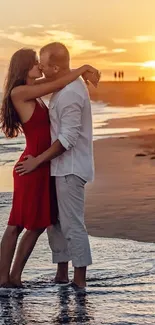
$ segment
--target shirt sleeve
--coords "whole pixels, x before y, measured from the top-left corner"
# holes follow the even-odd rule
[[[80,95],[70,89],[62,94],[57,104],[57,108],[58,116],[60,123],[60,128],[58,138],[62,145],[66,150],[68,150],[75,146],[80,132],[81,130],[81,121],[83,104],[84,100]]]

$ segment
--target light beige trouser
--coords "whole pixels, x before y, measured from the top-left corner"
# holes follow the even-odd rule
[[[92,264],[92,261],[88,236],[84,222],[84,187],[86,182],[78,176],[70,174],[72,175],[56,177],[56,187],[58,203],[59,215],[59,223],[54,226],[48,228],[47,230],[49,242],[53,255],[53,263],[57,263],[66,262],[72,260],[73,267],[83,267]]]

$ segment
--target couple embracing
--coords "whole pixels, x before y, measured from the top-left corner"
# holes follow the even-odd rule
[[[92,263],[89,241],[84,221],[84,194],[85,184],[93,179],[93,170],[92,120],[90,100],[85,82],[90,82],[96,87],[100,78],[98,70],[88,65],[70,71],[70,56],[67,48],[62,43],[52,43],[43,47],[40,51],[40,60],[36,57],[36,52],[31,49],[22,49],[13,54],[11,59],[4,94],[1,111],[1,128],[7,137],[12,138],[18,136],[20,132],[24,133],[26,140],[26,148],[15,166],[13,171],[14,183],[13,203],[7,227],[4,233],[1,243],[0,276],[0,287],[22,287],[21,277],[24,267],[40,235],[47,229],[48,237],[53,256],[53,263],[58,263],[57,272],[55,278],[55,283],[68,283],[68,263],[71,259],[74,269],[74,278],[71,284],[77,288],[84,288],[86,284],[86,267]],[[47,94],[52,94],[47,108],[41,98]],[[13,261],[18,238],[23,229],[27,229],[19,242],[14,262]],[[41,78],[43,73],[46,78]],[[84,82],[80,77],[82,75]]]

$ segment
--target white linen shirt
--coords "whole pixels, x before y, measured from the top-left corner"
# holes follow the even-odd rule
[[[51,138],[53,144],[58,139],[66,150],[64,153],[51,161],[51,176],[63,176],[71,174],[77,175],[86,181],[92,181],[94,174],[93,143],[92,140],[92,119],[91,106],[88,91],[83,81],[79,78],[62,89],[58,92],[52,95],[49,104],[49,112],[51,127]]]

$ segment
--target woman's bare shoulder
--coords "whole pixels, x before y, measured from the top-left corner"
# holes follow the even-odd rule
[[[20,98],[23,92],[25,92],[25,91],[27,87],[27,85],[19,85],[21,86],[14,87],[11,92],[11,99],[16,99]]]
[[[11,92],[11,97],[14,97],[18,95],[23,89],[24,88],[26,87],[23,85],[19,85],[21,86],[14,87]]]

